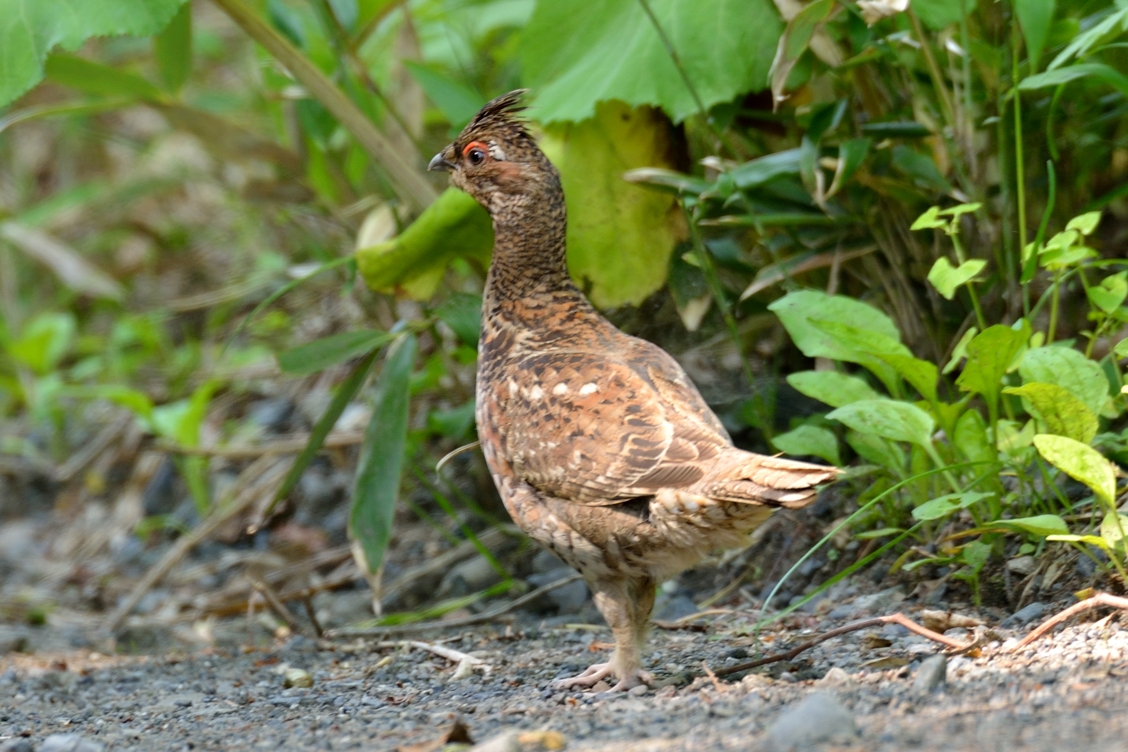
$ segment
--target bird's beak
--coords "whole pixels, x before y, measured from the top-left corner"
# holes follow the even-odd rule
[[[431,159],[428,166],[428,171],[450,171],[454,169],[455,165],[449,161],[444,156],[444,152],[440,152]]]

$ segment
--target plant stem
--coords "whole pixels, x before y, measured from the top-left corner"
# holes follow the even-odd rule
[[[1047,331],[1046,344],[1052,344],[1055,337],[1057,326],[1059,310],[1061,279],[1061,270],[1055,270],[1054,275],[1054,280],[1052,286],[1053,290],[1051,300],[1051,309],[1049,325]]]
[[[1018,221],[1018,233],[1020,254],[1027,244],[1024,159],[1021,105],[1021,98],[1018,86],[1020,82],[1019,57],[1019,32],[1017,18],[1014,14],[1012,2],[1012,91],[1014,103],[1015,172]],[[1020,267],[1016,279],[1020,279],[1022,271]]]
[[[907,15],[911,23],[914,35],[921,46],[921,50],[924,57],[937,94],[940,100],[945,119],[950,127],[955,128],[954,108],[950,100],[948,91],[944,83],[944,79],[933,53],[926,35],[919,19],[910,7],[907,11]]]

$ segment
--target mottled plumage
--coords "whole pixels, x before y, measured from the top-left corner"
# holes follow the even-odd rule
[[[728,434],[675,360],[655,345],[619,332],[590,305],[568,276],[565,258],[566,210],[558,173],[539,149],[518,116],[521,91],[490,101],[453,142],[432,160],[431,169],[449,169],[453,184],[470,193],[492,214],[496,243],[485,289],[477,384],[477,426],[485,458],[507,509],[521,528],[582,573],[616,638],[616,653],[609,663],[596,665],[561,686],[590,686],[611,675],[621,691],[646,680],[639,652],[653,605],[656,584],[692,566],[713,550],[746,546],[748,537],[778,506],[799,507],[814,499],[816,485],[833,479],[836,469],[749,453],[734,447]]]

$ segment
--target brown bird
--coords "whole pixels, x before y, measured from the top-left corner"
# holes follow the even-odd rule
[[[592,686],[608,676],[618,680],[615,692],[652,681],[641,665],[641,650],[659,583],[692,566],[713,550],[747,546],[749,534],[767,519],[775,507],[801,507],[815,498],[815,485],[834,479],[836,469],[750,453],[734,447],[728,434],[676,361],[656,345],[620,332],[594,309],[570,278],[565,259],[566,208],[558,172],[537,146],[520,117],[522,90],[489,101],[452,143],[432,159],[428,169],[450,171],[452,183],[474,197],[491,214],[496,240],[485,289],[476,388],[476,422],[484,455],[504,504],[519,527],[582,574],[615,637],[616,647],[610,662],[593,665],[577,677],[558,682],[557,687]]]

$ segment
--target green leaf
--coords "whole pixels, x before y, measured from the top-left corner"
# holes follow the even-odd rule
[[[172,18],[185,0],[86,0],[76,3],[44,2],[40,0],[0,0],[0,108],[7,104],[40,81],[43,76],[43,63],[48,53],[57,47],[70,51],[77,49],[89,37],[120,35],[148,36],[159,32]]]
[[[379,381],[372,418],[366,431],[358,466],[349,518],[348,533],[362,571],[374,573],[380,569],[390,537],[404,461],[410,402],[409,383],[416,352],[416,338],[412,333],[401,337],[389,347]]]
[[[1100,528],[1100,534],[1102,539],[1107,545],[1109,549],[1116,550],[1123,554],[1128,544],[1128,515],[1120,514],[1115,511],[1111,510],[1105,515]]]
[[[833,407],[842,407],[856,401],[881,398],[879,394],[860,378],[835,371],[805,371],[791,374],[786,377],[787,383],[804,395],[820,401]]]
[[[978,328],[973,326],[966,330],[954,347],[950,359],[941,372],[947,374],[954,370],[966,356],[967,352],[967,345],[978,335]]]
[[[929,501],[916,507],[912,510],[912,515],[916,520],[925,521],[940,519],[962,509],[969,507],[982,500],[994,496],[994,492],[969,492],[948,494]]]
[[[977,410],[967,410],[957,420],[954,432],[953,441],[956,447],[969,461],[978,462],[989,462],[997,460],[998,454],[995,448],[988,439],[985,420]]]
[[[838,193],[842,186],[846,184],[865,160],[873,144],[873,140],[869,138],[857,138],[843,141],[839,146],[838,161],[830,188],[827,191],[827,198],[832,197]]]
[[[436,105],[453,128],[462,129],[487,101],[484,97],[469,87],[451,79],[427,66],[411,61],[406,60],[401,63],[423,90],[432,103]]]
[[[912,0],[911,7],[925,25],[934,30],[941,30],[960,21],[966,11],[971,12],[975,7],[974,3],[969,0]]]
[[[1034,382],[1018,387],[1005,388],[1003,393],[1018,395],[1026,401],[1029,407],[1028,411],[1043,422],[1048,433],[1064,436],[1086,444],[1090,443],[1096,434],[1099,427],[1098,419],[1072,392],[1058,385]]]
[[[493,232],[489,215],[473,198],[459,190],[450,188],[439,196],[417,219],[396,238],[370,247],[358,249],[356,255],[358,269],[368,286],[376,291],[389,292],[417,280],[424,279],[429,285],[415,291],[417,298],[430,299],[448,263],[456,257],[468,257],[487,265],[493,244]]]
[[[377,330],[359,330],[336,334],[301,345],[277,354],[277,360],[281,371],[294,375],[305,375],[321,371],[331,366],[375,349],[391,341],[395,335]]]
[[[221,383],[213,380],[200,385],[189,398],[152,408],[150,420],[151,427],[154,433],[183,447],[191,448],[199,446],[199,431],[204,421],[211,398]]]
[[[952,300],[958,287],[972,280],[986,265],[987,261],[979,259],[972,259],[964,262],[958,267],[953,267],[948,259],[942,256],[936,260],[929,273],[927,279],[945,299]]]
[[[662,113],[651,108],[630,109],[618,101],[598,105],[595,118],[575,124],[548,127],[539,145],[559,170],[567,202],[568,218],[567,238],[568,264],[572,276],[597,308],[612,308],[626,304],[637,305],[665,284],[673,247],[684,237],[684,222],[674,196],[622,180],[620,176],[628,170],[644,166],[673,167],[672,156],[675,150],[669,122]]]
[[[834,0],[814,0],[796,13],[788,23],[779,39],[770,74],[773,102],[782,101],[787,80],[799,59],[807,50],[814,35],[819,29],[838,9]]]
[[[42,313],[27,323],[18,337],[8,342],[5,347],[11,357],[21,362],[38,375],[44,375],[56,368],[61,360],[69,351],[74,341],[77,325],[74,317],[70,312]]]
[[[833,465],[838,466],[842,464],[838,450],[838,442],[833,432],[828,429],[811,425],[801,425],[785,433],[774,436],[771,440],[773,446],[784,453],[795,456],[811,455],[821,458]]]
[[[1018,331],[1003,325],[996,325],[985,329],[967,344],[967,362],[956,383],[961,390],[983,395],[993,410],[998,401],[1002,379],[1025,344],[1028,335],[1023,331]]]
[[[1101,415],[1109,399],[1109,383],[1099,364],[1087,358],[1081,353],[1068,347],[1054,346],[1031,348],[1024,356],[1018,369],[1025,383],[1038,382],[1058,385],[1066,389],[1076,397],[1095,415]]]
[[[923,398],[934,403],[937,399],[938,368],[933,363],[919,359],[911,355],[878,353],[877,357],[889,365],[909,383]]]
[[[633,183],[643,184],[655,188],[671,191],[679,195],[697,196],[712,188],[714,184],[702,178],[667,169],[646,167],[630,170],[623,175],[623,179]]]
[[[162,80],[169,91],[175,94],[182,88],[190,73],[192,60],[192,26],[191,3],[187,1],[178,11],[166,28],[154,38],[154,50]]]
[[[464,293],[454,293],[435,309],[435,313],[458,337],[465,344],[472,347],[477,346],[481,328],[482,304],[482,296]]]
[[[1128,296],[1128,271],[1123,271],[1107,277],[1101,281],[1100,285],[1090,287],[1085,290],[1091,303],[1106,314],[1111,314],[1120,307]]]
[[[734,185],[741,190],[749,190],[766,184],[780,177],[787,175],[798,175],[800,171],[801,157],[801,149],[795,148],[762,156],[739,165],[727,173],[732,180]]]
[[[1094,47],[1101,45],[1128,30],[1128,6],[1121,4],[1119,10],[1113,12],[1097,23],[1074,37],[1066,47],[1054,59],[1048,66],[1049,70],[1056,69],[1075,57],[1085,57]]]
[[[305,470],[316,456],[338,420],[366,380],[380,351],[377,347],[368,353],[365,357],[356,363],[346,378],[338,387],[328,407],[311,431],[309,441],[296,458],[281,486],[275,494],[272,504],[264,513],[264,518],[277,502],[287,497],[298,483]]]
[[[1023,33],[1032,70],[1036,70],[1049,33],[1055,11],[1056,0],[1015,0],[1014,7]]]
[[[982,203],[977,202],[971,203],[962,203],[939,212],[940,215],[956,218],[962,215],[976,212],[982,207]]]
[[[1095,62],[1077,63],[1073,65],[1045,71],[1022,80],[1018,88],[1022,90],[1034,90],[1047,87],[1056,87],[1083,78],[1092,77],[1115,88],[1120,92],[1128,97],[1128,77],[1107,64]]]
[[[1100,221],[1101,215],[1101,211],[1092,211],[1075,217],[1069,221],[1066,227],[1066,231],[1075,231],[1084,236],[1091,235],[1096,229]]]
[[[915,231],[926,229],[936,229],[945,228],[950,224],[948,220],[941,219],[939,215],[941,209],[937,206],[932,206],[916,219],[910,227],[910,230]]]
[[[913,404],[886,399],[872,399],[852,403],[836,409],[826,416],[831,419],[837,420],[853,430],[891,440],[908,442],[923,447],[932,448],[932,436],[935,426],[933,418],[923,410]]]
[[[1080,542],[1095,546],[1103,550],[1108,550],[1108,543],[1102,538],[1098,536],[1088,535],[1083,535],[1068,534],[1064,535],[1052,535],[1045,537],[1049,541],[1074,542]]]
[[[597,103],[615,100],[634,106],[651,105],[663,108],[676,123],[698,112],[698,105],[639,0],[603,0],[580,8],[570,3],[538,2],[529,23],[521,30],[519,56],[525,84],[536,90],[537,117],[541,122],[582,121],[595,115]],[[765,87],[773,52],[783,26],[770,0],[699,0],[691,4],[674,0],[649,0],[649,5],[684,66],[684,70],[706,108]]]
[[[875,435],[851,430],[847,432],[846,441],[857,454],[868,461],[886,468],[898,476],[904,472],[906,459],[904,450],[897,444],[881,438]]]
[[[1112,463],[1091,447],[1068,437],[1040,433],[1033,438],[1033,444],[1044,459],[1076,480],[1088,486],[1100,499],[1111,507],[1115,505],[1116,489],[1116,471]]]
[[[892,320],[879,309],[845,296],[832,296],[816,290],[805,290],[790,293],[769,305],[769,309],[777,315],[798,348],[808,357],[821,357],[856,362],[858,355],[857,351],[844,346],[833,336],[815,326],[811,320],[841,322],[848,322],[853,328],[884,335],[885,340],[899,341],[900,334]]]
[[[162,93],[159,88],[141,76],[71,55],[56,53],[47,58],[45,70],[48,79],[55,83],[73,88],[84,93],[100,96],[115,96],[150,101],[157,101],[161,99]]]
[[[427,416],[428,428],[449,438],[456,439],[461,439],[471,432],[474,426],[475,418],[475,400],[471,399],[462,405],[449,410],[433,411]]]
[[[1054,535],[1068,534],[1068,526],[1060,516],[1049,514],[1013,519],[999,519],[990,523],[990,527],[1001,527],[1020,531],[1043,537]]]

